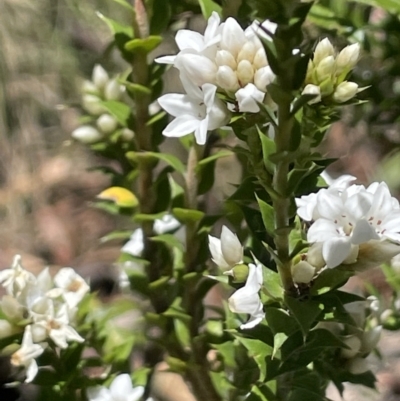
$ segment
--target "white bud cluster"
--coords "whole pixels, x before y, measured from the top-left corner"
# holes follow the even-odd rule
[[[101,65],[96,65],[93,70],[91,81],[85,80],[82,86],[82,106],[95,120],[95,125],[84,125],[75,129],[72,133],[72,137],[80,142],[87,144],[93,144],[105,139],[121,127],[115,117],[108,113],[107,109],[102,104],[103,101],[116,101],[121,99],[124,91],[124,87],[118,83],[117,78],[110,78],[106,70]],[[126,128],[122,128],[120,137],[125,141],[131,141],[134,136],[134,132]]]
[[[0,271],[0,284],[6,289],[6,295],[3,296],[0,304],[2,313],[5,319],[0,320],[0,338],[5,338],[11,335],[24,332],[21,347],[11,355],[11,363],[15,366],[24,366],[26,370],[26,382],[32,381],[38,372],[38,367],[35,359],[41,355],[50,342],[60,348],[65,349],[70,341],[83,342],[84,340],[73,327],[76,323],[75,318],[78,305],[89,290],[89,286],[73,269],[68,267],[60,269],[53,279],[46,267],[37,277],[22,267],[19,254],[14,259],[11,269]]]
[[[314,94],[316,97],[309,102],[311,104],[317,103],[324,99],[328,98],[335,103],[344,103],[351,99],[361,90],[356,83],[345,80],[347,76],[355,66],[359,58],[360,51],[360,47],[358,43],[347,46],[337,54],[329,39],[325,38],[318,43],[315,50],[313,59],[309,61],[305,85],[302,94]]]

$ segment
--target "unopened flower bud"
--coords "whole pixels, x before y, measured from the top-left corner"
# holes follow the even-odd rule
[[[9,295],[4,295],[1,302],[1,309],[6,318],[11,321],[17,323],[22,320],[23,320],[23,308],[22,306],[13,296]]]
[[[107,83],[105,87],[104,94],[106,100],[116,100],[120,99],[122,93],[122,89],[121,86],[116,79],[112,79]]]
[[[239,81],[242,86],[246,86],[249,83],[253,81],[254,73],[253,67],[251,63],[247,60],[243,60],[239,62],[237,69],[237,76]]]
[[[225,50],[218,50],[216,54],[216,64],[219,66],[229,66],[232,70],[236,70],[237,66],[237,62],[233,56],[229,51]]]
[[[320,61],[316,68],[316,72],[317,76],[319,82],[321,82],[328,78],[330,78],[333,74],[335,70],[335,60],[333,56],[328,56],[326,57]]]
[[[246,281],[248,276],[249,271],[249,267],[247,265],[243,264],[238,264],[228,271],[224,272],[225,275],[228,275],[233,277],[233,282],[237,283],[241,283]]]
[[[362,344],[360,352],[364,354],[368,354],[369,353],[375,348],[379,341],[381,334],[382,330],[382,326],[379,325],[370,330],[363,333],[362,340]]]
[[[6,320],[0,320],[0,339],[2,339],[10,336],[17,332],[16,327]]]
[[[322,243],[315,243],[308,249],[307,256],[307,261],[318,270],[325,266],[327,264],[326,263],[322,255]]]
[[[71,135],[75,139],[83,143],[87,144],[91,144],[100,141],[103,137],[103,136],[98,130],[93,127],[89,126],[81,126],[73,131]]]
[[[393,315],[393,311],[391,309],[387,309],[383,311],[380,316],[380,321],[385,324],[386,324]]]
[[[332,77],[329,77],[319,84],[319,87],[321,92],[321,96],[324,97],[331,95],[334,91],[334,82],[332,79]]]
[[[313,61],[314,65],[318,66],[319,63],[324,59],[330,56],[334,56],[335,52],[335,51],[331,43],[328,38],[325,38],[319,42],[315,48]]]
[[[221,88],[231,92],[234,92],[239,89],[239,85],[236,73],[229,67],[227,66],[222,66],[218,68],[218,70],[216,76],[217,85],[221,87]]]
[[[239,52],[237,59],[238,62],[245,60],[249,61],[252,64],[257,50],[255,45],[252,41],[247,41]]]
[[[336,59],[336,75],[340,75],[344,70],[349,71],[353,69],[357,62],[359,58],[360,46],[357,42],[344,48],[338,55]]]
[[[336,89],[333,95],[333,99],[337,102],[339,103],[343,103],[349,100],[355,96],[357,94],[358,90],[358,85],[353,82],[345,81],[341,83],[340,83]]]
[[[82,84],[82,85],[81,89],[83,93],[97,95],[99,94],[99,90],[93,82],[88,80],[85,80]]]
[[[91,95],[87,94],[83,96],[82,101],[82,105],[83,107],[89,114],[97,116],[105,112],[106,111],[104,107],[100,104],[101,100],[100,98],[94,95]]]
[[[311,84],[307,84],[302,92],[302,95],[307,94],[311,95],[315,95],[315,98],[311,99],[308,103],[309,105],[317,103],[321,101],[321,92],[319,86]]]
[[[267,66],[259,69],[255,72],[254,79],[254,83],[257,88],[262,91],[266,91],[266,86],[270,84],[275,78],[275,74],[274,74],[269,66]]]
[[[262,47],[258,49],[254,57],[253,64],[253,65],[255,69],[259,69],[268,65],[268,63],[266,55],[264,48],[263,49]]]
[[[108,114],[102,114],[97,120],[96,124],[100,131],[105,134],[110,134],[115,131],[118,126],[118,123],[116,119],[112,116]]]
[[[350,349],[342,348],[341,351],[341,357],[348,359],[354,358],[359,352],[361,347],[361,341],[358,337],[354,336],[348,336],[342,340],[344,344],[346,344],[349,348]]]
[[[96,65],[93,70],[92,76],[92,80],[94,84],[98,89],[102,90],[105,86],[109,80],[109,78],[108,74],[105,70],[101,65]]]
[[[364,358],[354,358],[348,362],[347,367],[350,373],[354,374],[355,375],[364,373],[369,370],[369,366],[367,360]]]
[[[309,263],[305,261],[301,261],[292,267],[292,272],[293,280],[295,283],[299,283],[308,284],[312,279],[315,273],[315,267],[313,266]]]
[[[133,131],[128,128],[123,128],[121,132],[121,137],[124,141],[128,142],[132,140],[134,137],[135,136],[134,131]]]

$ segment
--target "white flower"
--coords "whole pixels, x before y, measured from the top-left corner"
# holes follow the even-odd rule
[[[104,91],[104,96],[106,100],[119,100],[123,92],[123,90],[121,86],[116,79],[111,79],[106,85]]]
[[[43,341],[42,336],[46,335],[54,341],[57,346],[64,349],[68,347],[68,341],[84,342],[84,340],[70,324],[69,320],[68,307],[66,304],[61,305],[56,312],[53,302],[47,304],[46,313],[42,315],[37,314],[34,318],[35,323],[32,326],[32,330],[37,336],[36,341]]]
[[[133,256],[139,257],[141,256],[144,249],[144,238],[142,229],[136,229],[132,234],[129,241],[121,248],[121,251],[125,253],[129,254]]]
[[[243,112],[247,112],[256,113],[260,111],[259,104],[258,106],[257,101],[261,103],[264,99],[265,93],[261,91],[254,85],[250,83],[245,86],[245,87],[238,90],[235,95],[238,103],[239,111]]]
[[[391,196],[386,183],[373,183],[367,189],[360,185],[354,185],[342,191],[335,188],[323,189],[313,196],[296,200],[299,208],[298,214],[306,220],[315,220],[307,234],[307,240],[311,243],[322,243],[322,255],[328,267],[335,267],[342,263],[353,263],[365,253],[375,262],[379,260],[382,262],[391,258],[399,247],[386,241],[387,239],[400,243],[400,210],[398,201]]]
[[[308,84],[304,89],[302,92],[302,95],[306,94],[315,95],[315,98],[311,99],[308,103],[309,104],[313,104],[317,103],[321,101],[321,91],[319,86],[311,84]]]
[[[154,232],[159,235],[162,234],[169,232],[176,229],[181,226],[180,222],[176,219],[170,214],[166,214],[160,219],[156,219],[154,222]]]
[[[229,120],[229,113],[226,107],[222,101],[216,97],[216,86],[209,84],[202,85],[201,89],[192,84],[186,80],[185,85],[188,94],[168,94],[161,97],[158,100],[161,106],[170,114],[176,117],[164,130],[163,134],[168,137],[180,137],[194,132],[197,144],[205,144],[208,130],[213,130],[221,127],[227,124]]]
[[[87,394],[89,401],[139,401],[144,393],[144,387],[140,386],[133,388],[130,376],[127,374],[121,374],[116,376],[111,384],[109,389],[102,386],[93,387],[87,388]]]
[[[306,261],[300,261],[300,262],[296,264],[292,267],[292,271],[293,281],[296,283],[301,283],[308,284],[313,279],[315,272],[315,267]]]
[[[260,265],[249,264],[249,274],[245,286],[236,291],[228,300],[230,310],[235,313],[246,313],[250,315],[248,322],[240,326],[241,329],[249,329],[254,327],[261,322],[265,315],[263,311],[263,306],[259,294],[263,281],[262,266]]]
[[[355,66],[359,58],[360,50],[360,44],[356,43],[345,47],[338,55],[336,59],[336,75],[340,75],[343,71],[347,70],[348,71],[352,70]]]
[[[316,47],[314,52],[313,63],[317,66],[321,61],[327,57],[332,56],[334,56],[335,52],[335,51],[331,43],[328,38],[325,38],[319,42]]]
[[[21,255],[16,255],[13,260],[11,268],[0,271],[0,282],[7,291],[7,293],[16,297],[21,294],[21,293],[30,282],[34,282],[35,278],[33,274],[24,269],[21,264]]]
[[[55,275],[54,279],[55,289],[54,293],[61,289],[60,293],[65,301],[69,308],[73,308],[77,306],[83,298],[89,291],[90,287],[82,277],[76,273],[74,269],[69,267],[66,267],[59,270],[59,272]]]
[[[212,256],[212,260],[221,268],[227,268],[232,267],[237,264],[243,263],[243,248],[241,244],[236,235],[232,232],[225,226],[222,226],[221,239],[214,237],[209,235],[209,248]]]
[[[35,358],[39,357],[43,353],[44,349],[41,345],[33,343],[32,338],[31,326],[29,325],[25,327],[25,331],[23,337],[21,348],[17,351],[11,356],[11,363],[15,366],[24,366],[26,369],[26,382],[31,382],[34,378],[38,371],[38,367]]]
[[[208,21],[207,27],[203,35],[197,32],[183,29],[178,31],[175,38],[177,45],[180,50],[191,50],[199,53],[206,52],[210,48],[214,47],[220,40],[221,37],[220,32],[221,27],[219,13],[213,12]],[[166,64],[174,64],[176,56],[164,56],[156,59],[156,62]]]

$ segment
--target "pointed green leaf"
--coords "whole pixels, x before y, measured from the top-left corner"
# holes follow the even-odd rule
[[[124,46],[127,51],[134,52],[140,51],[141,52],[149,53],[155,49],[162,41],[162,37],[160,36],[151,35],[147,37],[142,39],[140,39],[136,38],[129,41]]]
[[[213,1],[211,0],[198,0],[203,15],[205,19],[208,19],[214,11],[218,13],[220,16],[222,13],[222,7]]]
[[[257,201],[259,205],[262,217],[263,222],[266,230],[269,234],[269,235],[273,236],[275,231],[275,212],[272,206],[262,200],[255,194]]]

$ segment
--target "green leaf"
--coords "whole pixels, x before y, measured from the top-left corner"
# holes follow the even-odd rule
[[[107,101],[101,101],[100,104],[107,109],[107,110],[122,126],[127,127],[128,127],[130,119],[131,119],[131,110],[129,106],[125,103],[118,101],[113,100],[109,100]]]
[[[286,334],[282,333],[276,333],[274,336],[274,346],[272,354],[272,358],[274,358],[276,354],[280,349],[282,345],[286,340],[288,337]]]
[[[238,341],[247,349],[249,357],[254,359],[255,362],[259,368],[260,372],[259,379],[260,381],[264,381],[267,373],[267,364],[266,357],[272,355],[273,349],[272,347],[259,340],[255,339],[251,339],[245,338],[239,336],[235,336]]]
[[[133,31],[132,27],[127,25],[123,25],[118,22],[106,17],[101,13],[97,11],[97,16],[108,25],[111,31],[114,35],[119,34],[124,34],[128,36],[128,37],[132,37],[133,35]]]
[[[190,348],[191,344],[191,340],[190,331],[187,322],[184,321],[179,319],[174,319],[174,325],[175,333],[180,344],[182,346],[185,348]]]
[[[150,159],[155,159],[163,161],[172,167],[173,169],[182,174],[185,172],[185,167],[183,163],[175,156],[171,154],[152,152],[128,152],[126,155],[127,159],[137,162],[138,158],[143,157],[148,157],[150,161]]]
[[[375,7],[382,8],[391,13],[396,14],[400,14],[400,4],[398,0],[352,0],[352,2],[354,2],[364,4]]]
[[[162,41],[162,36],[151,35],[147,37],[142,39],[140,39],[136,38],[129,41],[124,46],[127,51],[134,52],[140,52],[149,53],[159,46],[159,45]]]
[[[153,0],[151,9],[153,13],[150,20],[150,33],[154,35],[155,34],[160,34],[164,32],[167,28],[170,22],[171,16],[171,6],[169,1],[163,0]]]
[[[229,150],[222,150],[218,152],[217,152],[210,156],[198,162],[196,169],[197,172],[201,171],[201,168],[205,166],[205,165],[209,163],[217,160],[221,158],[234,155],[234,152],[233,152]]]
[[[283,333],[288,336],[298,330],[298,325],[295,319],[291,316],[285,310],[273,307],[269,307],[265,309],[265,317],[268,324],[274,335],[281,333]]]
[[[305,300],[305,301],[289,296],[285,296],[285,303],[293,316],[297,321],[302,331],[303,335],[307,335],[312,325],[321,311],[319,302],[311,300]]]
[[[220,15],[222,14],[222,7],[211,0],[198,0],[204,18],[208,20],[214,10],[216,12]]]
[[[237,365],[235,358],[235,349],[234,345],[232,341],[228,341],[220,344],[211,344],[212,347],[217,350],[220,355],[222,356],[224,363],[225,367],[232,368],[236,367]]]
[[[259,129],[258,125],[257,127],[258,133],[261,141],[262,147],[263,158],[264,164],[269,173],[273,174],[274,170],[274,164],[270,161],[269,157],[270,155],[275,153],[276,151],[276,147],[275,142],[271,139]]]
[[[350,277],[354,275],[354,273],[350,271],[346,270],[334,269],[324,269],[313,282],[311,290],[311,294],[322,294],[336,288],[340,287],[345,284]]]
[[[274,300],[282,300],[284,292],[280,277],[278,273],[268,268],[263,266],[263,279],[264,285],[262,290],[266,295]]]
[[[183,223],[192,222],[197,222],[201,220],[204,216],[204,212],[197,210],[191,209],[177,208],[173,208],[172,211],[173,215],[181,222]]]
[[[267,232],[273,237],[275,232],[275,212],[273,207],[267,203],[262,200],[255,194],[258,203],[260,208],[261,213],[264,226]]]
[[[118,4],[119,4],[125,8],[131,11],[132,12],[134,11],[132,5],[127,2],[129,1],[123,0],[112,0],[115,2]]]
[[[184,250],[184,246],[180,240],[175,236],[172,234],[161,234],[161,235],[150,237],[151,241],[164,243],[165,244],[173,249],[174,248],[178,248],[182,253]]]

